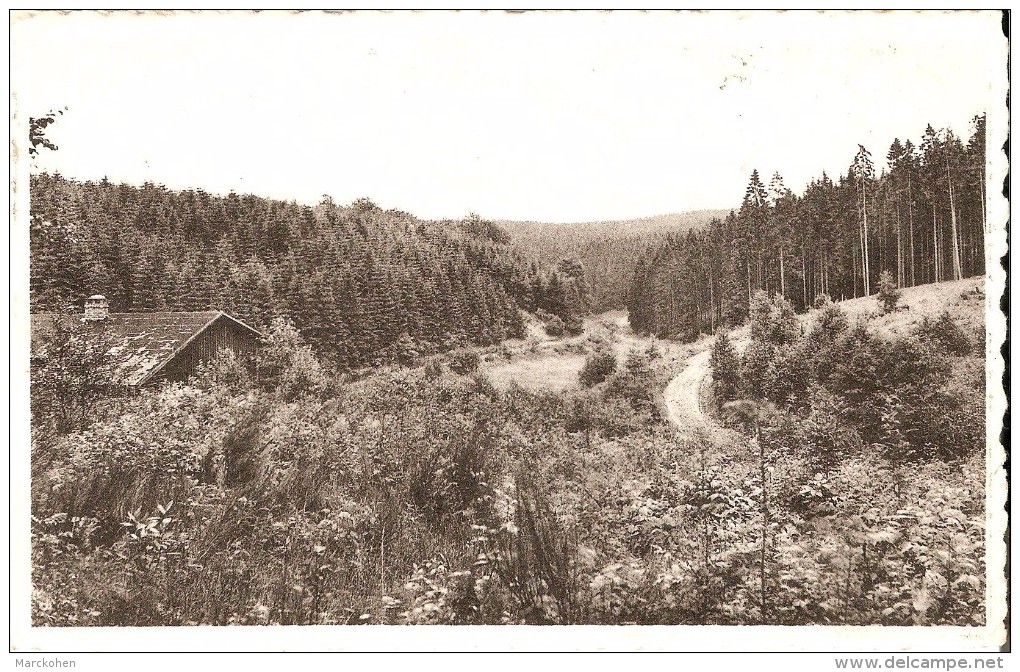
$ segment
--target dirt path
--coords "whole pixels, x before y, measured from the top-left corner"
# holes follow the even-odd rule
[[[711,346],[689,357],[686,367],[672,379],[663,392],[668,418],[678,429],[681,436],[690,439],[701,439],[706,438],[718,444],[731,442],[738,438],[737,433],[720,425],[705,411],[702,401],[707,386],[711,381]],[[741,353],[746,346],[746,336],[740,335],[733,340],[734,348]]]
[[[671,380],[663,392],[668,418],[680,430],[682,434],[694,439],[701,431],[710,430],[715,425],[714,421],[705,413],[701,405],[701,387],[707,383],[707,378],[710,374],[710,349],[692,356],[683,370]]]
[[[733,432],[717,424],[702,406],[702,396],[711,379],[711,349],[710,344],[702,350],[687,356],[686,366],[668,384],[663,392],[663,396],[668,420],[676,426],[681,436],[691,440],[707,438],[715,442],[726,441],[735,437]],[[618,328],[614,344],[618,356],[630,350],[647,347],[654,340],[637,336],[631,330],[625,313],[614,313],[609,316]],[[681,347],[662,340],[655,342],[680,355]],[[734,342],[738,349],[743,350],[743,342]],[[690,350],[683,350],[684,356]]]
[[[576,386],[577,374],[584,362],[584,353],[575,352],[555,352],[562,347],[581,343],[594,334],[610,338],[619,366],[624,366],[630,352],[644,350],[653,345],[667,358],[683,365],[679,373],[673,377],[662,392],[667,418],[677,429],[681,437],[690,440],[705,440],[717,444],[732,440],[735,433],[717,424],[703,408],[701,398],[711,379],[711,340],[704,340],[695,345],[683,345],[669,341],[640,336],[631,331],[626,311],[613,311],[586,319],[585,332],[578,336],[565,338],[552,338],[537,332],[533,340],[537,341],[531,355],[510,362],[488,365],[486,369],[488,377],[498,385],[514,381],[529,389],[558,391]],[[744,344],[735,338],[735,346],[742,350]]]

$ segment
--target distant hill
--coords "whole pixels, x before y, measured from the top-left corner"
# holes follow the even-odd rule
[[[573,233],[579,232],[592,233],[614,233],[625,234],[694,229],[702,227],[714,218],[724,218],[730,210],[716,209],[663,214],[626,220],[613,220],[566,223],[526,221],[497,220],[495,223],[502,227],[513,236],[553,235],[566,229]]]
[[[666,235],[705,227],[715,218],[724,218],[729,210],[699,210],[659,215],[635,219],[569,223],[500,220],[495,223],[510,235],[511,243],[524,255],[533,259],[541,266],[550,266],[565,258],[574,258],[581,262],[586,270],[594,301],[593,309],[598,312],[626,306],[628,291],[638,259],[648,247],[658,245]]]

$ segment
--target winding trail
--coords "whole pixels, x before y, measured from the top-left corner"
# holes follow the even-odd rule
[[[669,381],[662,394],[666,417],[683,439],[716,445],[726,445],[738,438],[736,433],[720,425],[704,408],[702,402],[711,380],[711,339],[705,339],[692,346],[638,335],[631,329],[626,311],[612,311],[586,319],[585,332],[575,337],[551,338],[535,325],[532,331],[535,344],[530,357],[488,366],[487,370],[491,380],[512,380],[528,388],[558,390],[576,385],[577,374],[584,362],[583,352],[556,352],[565,345],[579,345],[594,334],[610,340],[619,365],[625,365],[630,352],[642,351],[653,345],[684,368]],[[747,339],[745,334],[735,335],[734,346],[743,351]]]
[[[738,432],[718,424],[715,419],[705,411],[702,401],[707,391],[706,387],[711,381],[711,344],[706,349],[689,357],[686,367],[670,381],[663,393],[668,418],[677,428],[681,437],[693,440],[707,440],[717,445],[729,445],[740,439]],[[748,342],[746,335],[741,334],[731,340],[738,353],[744,350]]]
[[[715,421],[704,412],[700,400],[702,388],[710,374],[710,349],[691,356],[685,368],[669,382],[663,393],[668,418],[682,434],[694,436],[701,429],[705,430],[713,428]]]
[[[686,365],[668,384],[662,393],[668,419],[677,429],[680,436],[690,440],[708,440],[714,443],[729,442],[735,438],[736,433],[720,425],[705,410],[702,404],[703,393],[711,380],[711,342],[705,349],[688,357]],[[625,313],[613,315],[613,320],[618,328],[615,344],[618,355],[639,347],[645,347],[654,341],[633,334]],[[742,338],[733,342],[736,348],[741,351],[745,344]],[[665,341],[657,341],[676,351],[680,348]]]

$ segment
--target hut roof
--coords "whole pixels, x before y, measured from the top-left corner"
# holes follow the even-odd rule
[[[221,311],[199,311],[193,312],[112,313],[104,320],[86,320],[77,315],[64,315],[53,313],[31,314],[31,351],[33,357],[44,357],[48,334],[53,332],[58,318],[80,321],[104,336],[111,345],[108,351],[114,381],[133,386],[142,385],[171,362],[186,345],[219,319],[228,319],[261,338],[262,333]]]

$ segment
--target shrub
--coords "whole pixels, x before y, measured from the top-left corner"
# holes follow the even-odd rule
[[[565,325],[562,319],[555,315],[547,314],[547,318],[543,319],[545,331],[547,335],[555,337],[560,337],[564,335],[565,331]]]
[[[718,398],[723,401],[733,399],[741,388],[741,365],[740,358],[732,344],[727,332],[723,331],[718,334],[713,345],[711,357],[712,374]]]
[[[777,294],[770,299],[764,292],[758,291],[751,301],[750,312],[751,336],[752,340],[775,345],[783,345],[791,342],[799,336],[800,328],[792,305],[784,298]]]
[[[584,330],[583,320],[577,315],[572,313],[567,315],[564,321],[564,331],[571,336],[576,336],[581,334]]]
[[[762,386],[765,397],[777,403],[797,403],[804,395],[810,376],[810,363],[808,353],[800,342],[775,349],[765,371]]]
[[[49,333],[33,336],[43,341],[37,349],[42,355],[33,359],[31,370],[31,412],[37,431],[42,426],[50,427],[61,434],[79,429],[86,425],[97,401],[109,390],[112,380],[108,351],[111,344],[101,327],[86,326],[73,316],[57,316]]]
[[[243,360],[237,357],[233,350],[227,349],[220,353],[211,361],[202,363],[198,366],[192,382],[203,389],[210,389],[218,386],[230,389],[239,390],[249,389],[252,385],[251,375]]]
[[[901,293],[892,275],[887,269],[880,273],[878,297],[883,309],[883,312],[887,313],[895,311],[900,298]]]
[[[922,320],[914,329],[913,333],[921,341],[949,354],[958,355],[968,355],[971,350],[971,343],[963,331],[950,316],[948,311],[944,311],[936,319],[925,316]]]
[[[436,380],[442,376],[443,370],[441,363],[437,359],[433,358],[427,362],[424,368],[424,375],[427,380]]]
[[[470,349],[464,349],[451,352],[448,357],[449,367],[453,372],[463,375],[468,375],[477,371],[480,364],[480,357],[477,351]]]
[[[740,379],[742,383],[742,389],[754,397],[763,397],[766,391],[765,382],[768,370],[775,357],[775,348],[764,342],[757,340],[753,340],[746,349],[741,360]]]
[[[609,377],[605,392],[606,397],[615,397],[625,400],[634,408],[639,410],[654,407],[654,403],[657,392],[655,377],[648,364],[647,358],[632,352],[628,359],[625,370],[620,371]]]
[[[804,417],[799,421],[800,445],[806,453],[806,457],[819,468],[828,468],[860,449],[862,441],[856,431],[843,420],[845,406],[839,398],[824,388],[813,385],[806,394],[807,405]]]
[[[591,387],[602,382],[610,375],[615,372],[617,363],[615,355],[610,349],[600,349],[591,353],[587,358],[579,374],[579,380],[583,387]]]
[[[286,400],[292,400],[303,394],[319,394],[325,391],[329,384],[328,376],[309,346],[305,344],[300,334],[293,324],[281,318],[275,318],[269,329],[266,341],[256,359],[256,369],[259,380],[264,389],[277,392]]]
[[[829,303],[822,308],[821,313],[818,318],[815,330],[821,334],[831,338],[846,332],[849,327],[849,323],[846,314],[837,304]]]
[[[832,300],[830,296],[826,293],[821,293],[816,296],[814,300],[813,304],[816,309],[823,309],[828,305],[832,304]]]

